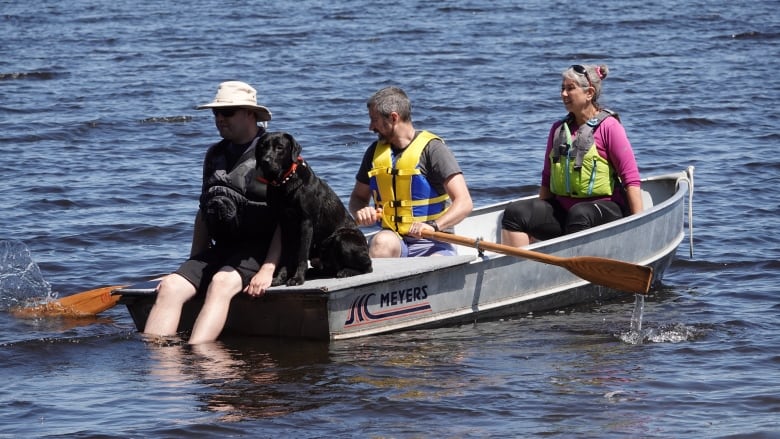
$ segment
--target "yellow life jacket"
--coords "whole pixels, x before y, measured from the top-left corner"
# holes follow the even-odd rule
[[[576,137],[573,142],[568,124],[573,119],[571,113],[562,121],[560,128],[556,133],[553,140],[553,146],[549,156],[551,164],[550,189],[553,194],[577,198],[606,197],[612,195],[617,181],[616,173],[609,161],[598,154],[593,134],[600,123],[608,117],[615,117],[619,120],[617,114],[607,110],[601,110],[598,115],[579,128]]]
[[[410,145],[394,157],[390,144],[381,141],[377,143],[372,162],[372,168],[369,172],[370,185],[376,206],[383,209],[382,227],[404,235],[408,233],[412,223],[438,219],[447,210],[449,197],[446,193],[440,196],[420,171],[420,160],[423,150],[431,140],[441,138],[427,131],[422,131],[415,138]]]

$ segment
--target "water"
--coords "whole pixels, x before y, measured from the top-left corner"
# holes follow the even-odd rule
[[[780,87],[780,23],[775,3],[766,0],[725,2],[660,0],[574,5],[555,1],[413,1],[379,4],[358,1],[238,2],[107,2],[75,0],[37,4],[2,2],[0,18],[0,192],[3,196],[0,237],[5,244],[22,243],[10,255],[28,256],[40,271],[35,284],[0,290],[0,366],[0,437],[520,437],[776,437],[780,432],[779,302],[780,242],[773,226],[777,219],[780,160],[774,150],[780,138],[774,111]],[[460,160],[478,206],[535,192],[549,123],[562,115],[559,72],[570,64],[605,61],[611,69],[601,102],[620,112],[644,175],[696,167],[693,259],[686,238],[662,284],[645,299],[640,344],[622,339],[631,329],[633,298],[479,324],[330,343],[229,338],[207,348],[151,344],[137,334],[125,310],[117,307],[94,319],[19,320],[7,312],[11,305],[32,295],[69,294],[103,285],[130,283],[173,270],[188,253],[204,149],[218,138],[210,114],[193,108],[212,99],[218,82],[237,78],[253,84],[274,116],[271,129],[291,131],[303,146],[303,156],[346,201],[362,152],[371,140],[364,101],[379,87],[397,83],[412,95],[416,125],[444,136]]]
[[[630,343],[638,344],[643,342],[645,335],[642,330],[642,324],[644,309],[644,295],[636,294],[635,297],[634,307],[630,323],[630,332],[621,335],[621,340]]]

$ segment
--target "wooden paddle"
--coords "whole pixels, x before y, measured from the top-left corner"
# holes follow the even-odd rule
[[[612,259],[587,256],[561,257],[490,242],[447,233],[430,231],[422,231],[422,236],[429,239],[476,248],[513,256],[530,259],[540,262],[562,267],[576,275],[592,283],[627,292],[643,294],[648,294],[653,275],[653,268]]]
[[[54,316],[77,317],[81,317],[92,316],[115,306],[120,298],[120,295],[111,295],[112,291],[123,287],[123,285],[115,285],[98,288],[78,293],[58,299],[49,301],[26,307],[20,307],[11,310],[12,314],[18,317],[29,318]]]

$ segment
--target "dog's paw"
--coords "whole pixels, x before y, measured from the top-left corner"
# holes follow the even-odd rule
[[[292,286],[303,285],[305,281],[305,280],[304,276],[294,276],[287,279],[286,285],[288,286]]]
[[[352,268],[343,268],[337,271],[336,276],[337,278],[341,278],[350,277],[358,275],[372,272],[372,267],[370,266],[364,270],[360,270]]]
[[[286,282],[286,280],[281,279],[277,277],[275,277],[272,279],[271,286],[275,286],[284,285]]]
[[[336,274],[337,279],[338,278],[342,278],[351,277],[360,274],[362,274],[357,271],[353,269],[345,268],[344,269],[338,270]]]
[[[287,271],[285,267],[280,267],[282,268],[279,268],[272,280],[271,285],[272,286],[277,286],[287,284],[285,283],[289,280],[288,279]]]
[[[290,286],[302,285],[305,281],[305,275],[308,268],[308,261],[303,263],[299,264],[295,270],[295,272],[291,274],[287,280],[287,285]]]

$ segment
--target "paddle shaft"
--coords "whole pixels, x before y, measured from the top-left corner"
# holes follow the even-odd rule
[[[442,232],[426,231],[422,231],[422,236],[429,239],[460,245],[533,260],[544,263],[559,266],[592,283],[623,291],[634,293],[647,294],[651,285],[653,274],[652,268],[612,259],[588,256],[566,257],[555,256],[505,245]]]

